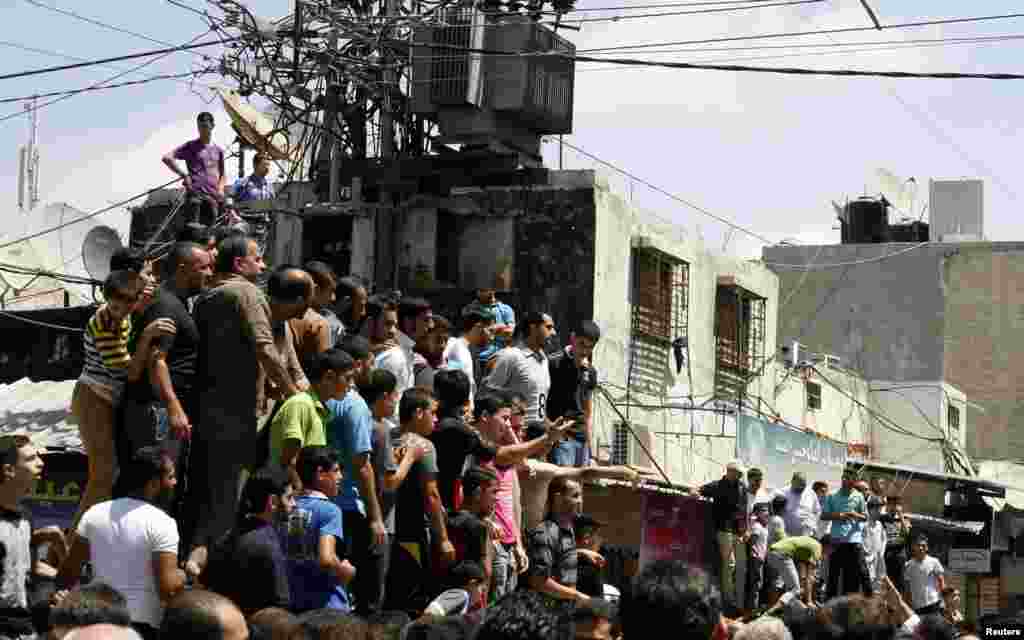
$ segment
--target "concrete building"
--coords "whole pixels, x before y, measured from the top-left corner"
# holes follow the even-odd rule
[[[681,227],[663,224],[631,206],[592,171],[533,171],[479,183],[453,185],[442,194],[419,191],[392,207],[351,203],[338,207],[307,208],[299,191],[289,195],[301,216],[279,216],[269,244],[275,261],[296,263],[315,258],[332,262],[339,273],[358,273],[379,286],[392,286],[431,299],[436,312],[454,321],[478,286],[496,286],[500,298],[521,314],[532,309],[551,312],[559,332],[557,342],[562,344],[582,319],[595,318],[604,331],[594,359],[603,383],[595,405],[595,434],[600,458],[651,466],[650,453],[672,482],[700,482],[719,477],[724,463],[736,455],[735,411],[772,416],[844,441],[863,443],[865,431],[852,401],[822,384],[823,407],[807,409],[805,395],[787,397],[792,384],[778,385],[788,373],[771,358],[776,353],[778,278],[757,262],[714,254]],[[835,376],[860,399],[864,387],[850,371]]]
[[[773,383],[775,403],[772,416],[789,425],[816,432],[833,439],[847,443],[851,455],[860,456],[871,449],[870,429],[871,421],[870,411],[866,408],[869,404],[868,385],[857,373],[832,362],[823,361],[804,367],[785,366],[775,362]]]
[[[927,415],[922,433],[944,438],[952,444],[962,443],[974,461],[1012,462],[1024,459],[1024,433],[1013,427],[1023,413],[1019,400],[1024,387],[1024,324],[1018,309],[1024,301],[1024,243],[967,242],[914,244],[852,244],[832,246],[773,246],[763,250],[764,263],[779,275],[781,295],[789,300],[776,334],[781,342],[797,339],[816,350],[829,350],[872,383],[874,400],[882,412],[902,415],[909,425],[915,413]],[[909,444],[886,438],[877,442],[882,450],[887,443],[896,448],[892,457],[906,452]],[[900,409],[877,390],[888,387],[905,398]],[[1014,480],[1001,465],[1001,481]]]

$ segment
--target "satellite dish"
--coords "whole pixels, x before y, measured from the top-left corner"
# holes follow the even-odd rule
[[[97,226],[89,231],[82,244],[82,255],[85,268],[89,276],[95,280],[104,281],[110,272],[110,260],[114,253],[123,247],[120,237],[115,230],[107,226]]]
[[[900,213],[907,216],[913,216],[914,201],[917,191],[917,182],[913,177],[903,180],[891,172],[885,169],[877,169],[876,174],[878,178],[881,192],[887,201]]]
[[[267,154],[275,160],[292,160],[288,138],[281,130],[276,130],[273,122],[251,105],[246,102],[234,91],[223,88],[216,88],[217,92],[236,129],[245,141],[260,151]]]

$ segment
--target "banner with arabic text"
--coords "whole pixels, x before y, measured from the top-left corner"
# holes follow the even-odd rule
[[[737,456],[748,468],[755,467],[761,469],[764,475],[764,487],[771,490],[789,487],[793,472],[800,471],[806,475],[808,486],[819,480],[826,481],[833,490],[840,485],[847,458],[847,444],[786,426],[767,422],[751,416],[739,416],[737,423]]]

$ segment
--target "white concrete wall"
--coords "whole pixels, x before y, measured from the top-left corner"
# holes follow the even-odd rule
[[[942,472],[948,471],[938,442],[929,442],[925,438],[947,438],[962,451],[965,445],[965,435],[969,426],[969,413],[965,394],[953,386],[943,382],[898,382],[871,380],[869,384],[870,405],[878,413],[894,422],[910,434],[901,433],[876,417],[872,419],[871,430],[872,458],[880,462],[910,466]],[[947,420],[947,407],[951,403],[960,409],[960,428],[958,432],[951,432]]]
[[[714,341],[717,279],[722,275],[734,276],[742,287],[767,298],[764,355],[770,358],[776,351],[777,277],[764,267],[745,260],[711,253],[700,240],[680,228],[645,224],[647,218],[599,180],[595,190],[596,207],[594,315],[604,331],[594,358],[606,388],[624,412],[631,320],[630,299],[631,238],[643,236],[651,239],[659,250],[689,263],[689,295],[688,334],[690,367],[677,376],[672,358],[665,375],[670,384],[667,398],[632,392],[629,404],[642,404],[653,408],[628,407],[630,422],[647,427],[651,432],[652,454],[674,482],[695,483],[721,477],[723,464],[735,456],[735,417],[704,411],[662,409],[664,404],[688,405],[691,391],[697,406],[713,397],[716,349]],[[601,457],[609,455],[617,415],[606,399],[598,398],[595,403],[595,435]],[[748,385],[749,394],[766,398],[771,394],[773,382],[768,374]]]
[[[773,369],[776,381],[775,409],[779,417],[788,424],[810,430],[843,442],[868,444],[870,412],[860,405],[869,405],[867,385],[856,373],[840,368],[828,367],[823,363],[815,366],[824,376],[810,369],[787,369],[778,362]],[[810,409],[807,405],[806,382],[818,383],[821,389],[821,409]]]

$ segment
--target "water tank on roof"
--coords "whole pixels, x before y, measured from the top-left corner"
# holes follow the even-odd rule
[[[862,197],[848,203],[844,209],[842,220],[842,244],[859,244],[882,243],[889,241],[888,204],[884,199],[877,199],[869,197]]]

